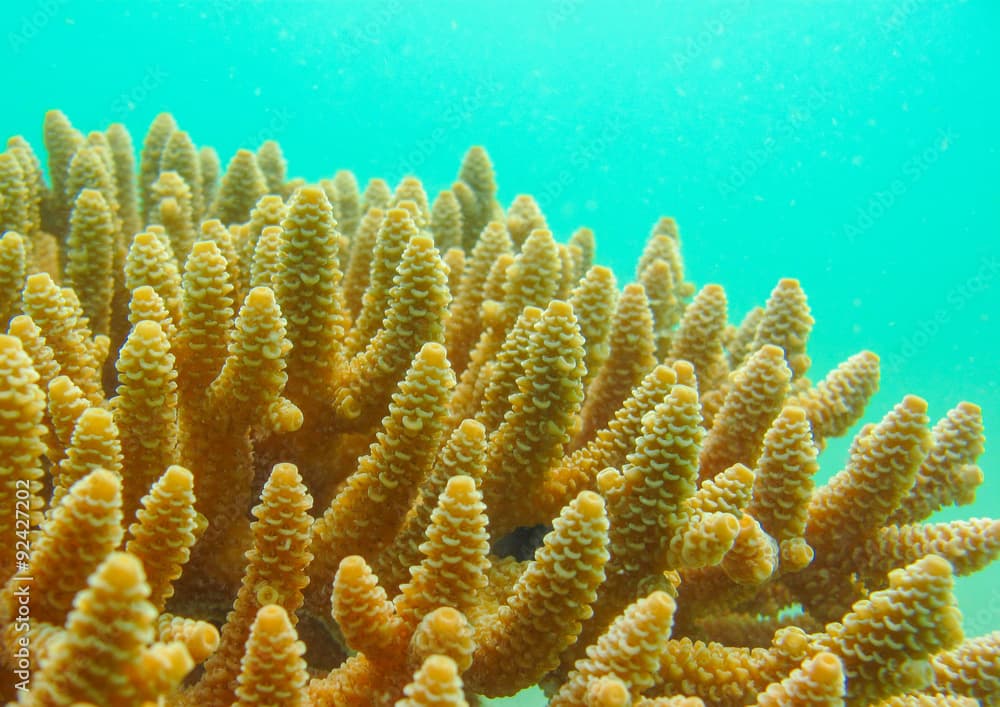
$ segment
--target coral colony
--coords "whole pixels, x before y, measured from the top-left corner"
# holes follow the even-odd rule
[[[686,282],[676,224],[667,217],[655,224],[632,280],[622,287],[610,270],[594,263],[595,236],[584,227],[559,243],[534,198],[519,195],[505,212],[497,201],[493,167],[482,148],[468,150],[455,184],[430,202],[419,179],[407,176],[395,189],[375,178],[362,191],[348,170],[312,185],[289,177],[277,143],[237,152],[225,170],[165,113],[155,119],[137,156],[122,124],[84,135],[56,110],[44,120],[45,178],[37,150],[16,135],[0,157],[0,427],[0,626],[6,699],[29,705],[462,705],[540,685],[554,705],[996,705],[1000,699],[1000,633],[965,638],[952,579],[981,569],[1000,553],[1000,521],[926,522],[941,507],[971,502],[983,476],[976,462],[984,446],[980,409],[963,401],[932,425],[923,399],[910,395],[860,429],[844,467],[824,486],[814,485],[819,450],[861,420],[880,377],[878,356],[865,350],[813,378],[806,346],[814,320],[797,280],[780,280],[765,303],[731,324],[723,287]]]

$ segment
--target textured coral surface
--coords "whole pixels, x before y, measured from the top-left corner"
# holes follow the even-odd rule
[[[0,161],[0,506],[0,698],[25,705],[465,705],[540,685],[554,705],[995,705],[1000,703],[999,634],[964,637],[953,578],[981,570],[1000,554],[1000,522],[987,518],[928,523],[942,507],[970,504],[981,481],[982,411],[965,400],[934,422],[920,396],[908,395],[889,410],[865,409],[880,383],[877,354],[847,351],[835,370],[813,372],[807,346],[814,321],[798,281],[783,278],[753,311],[733,318],[723,285],[686,281],[678,225],[666,216],[654,225],[631,282],[594,263],[599,241],[588,229],[553,235],[539,203],[523,194],[503,209],[487,151],[470,148],[452,187],[431,198],[413,175],[395,187],[373,178],[363,189],[348,170],[312,185],[290,177],[278,143],[238,151],[224,169],[165,113],[155,119],[137,152],[123,125],[83,134],[59,111],[45,115],[43,151],[13,136]],[[817,483],[824,447],[864,420],[844,464]]]

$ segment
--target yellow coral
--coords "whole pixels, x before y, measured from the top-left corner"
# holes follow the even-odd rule
[[[758,696],[756,704],[761,707],[839,707],[843,705],[844,685],[844,677],[843,668],[838,658],[833,653],[821,652],[807,660],[781,683],[774,684]]]
[[[28,209],[30,196],[20,160],[13,153],[3,151],[0,155],[0,233],[11,231],[19,231],[27,233],[31,230],[31,223]]]
[[[196,148],[189,134],[183,130],[174,130],[169,136],[163,146],[159,164],[159,174],[161,178],[166,173],[176,173],[183,181],[190,193],[190,214],[195,224],[202,218],[205,208],[205,198],[203,192],[203,183],[201,171],[201,165]],[[153,191],[157,189],[154,182]]]
[[[492,222],[484,230],[468,258],[458,288],[454,293],[449,318],[446,324],[446,343],[453,366],[459,375],[465,368],[469,357],[481,330],[479,311],[485,296],[484,287],[491,268],[501,254],[510,253],[513,247],[507,230],[501,222]]]
[[[58,506],[73,485],[91,472],[100,469],[111,471],[120,477],[122,466],[121,446],[113,416],[107,409],[91,407],[83,411],[76,421],[65,458],[60,461],[57,470],[53,472],[53,487],[52,498],[49,506],[50,512]]]
[[[75,298],[67,297],[73,290],[61,291],[47,273],[38,273],[27,277],[23,293],[25,311],[39,328],[61,369],[85,394],[93,404],[99,404],[103,399],[99,372],[102,364],[102,359],[85,321],[82,321],[77,311]]]
[[[68,255],[66,274],[68,281],[81,295],[83,308],[94,332],[100,334],[109,334],[114,279],[113,268],[115,261],[117,242],[116,226],[111,208],[101,193],[95,190],[83,189],[74,202],[67,245]]]
[[[108,707],[132,705],[144,699],[154,699],[175,688],[194,664],[184,648],[179,648],[165,664],[151,659],[150,650],[166,658],[160,646],[147,647],[154,637],[153,624],[156,612],[146,599],[149,592],[140,561],[126,553],[111,553],[90,578],[87,589],[81,592],[67,621],[65,637],[55,646],[32,686],[29,703],[40,705],[62,705],[85,699]]]
[[[825,438],[841,436],[859,419],[868,401],[878,388],[879,376],[879,359],[873,352],[864,351],[850,358],[828,374],[826,378],[813,388],[793,396],[788,402],[805,408],[810,421],[817,446],[822,450]]]
[[[289,464],[279,464],[274,467],[261,495],[261,503],[254,508],[253,547],[247,554],[248,563],[236,601],[222,629],[219,648],[206,663],[204,679],[194,689],[190,699],[207,700],[213,703],[232,702],[240,672],[240,660],[251,632],[254,619],[262,606],[275,604],[292,616],[302,603],[302,591],[309,581],[303,572],[313,558],[308,549],[312,520],[308,513],[313,503],[295,467]]]
[[[463,228],[461,208],[453,192],[444,189],[435,199],[431,211],[430,231],[434,234],[435,242],[438,248],[444,251],[454,247],[461,248]]]
[[[397,702],[397,707],[467,707],[462,688],[462,682],[454,661],[447,656],[433,655],[426,659],[414,676],[414,680],[403,689],[407,698]]]
[[[533,509],[525,507],[525,500],[557,462],[571,438],[572,426],[583,399],[583,341],[572,307],[564,301],[553,300],[539,320],[524,352],[523,375],[517,379],[517,392],[509,397],[510,410],[489,438],[483,492],[485,501],[491,512],[491,521],[495,534],[501,535],[526,521],[533,522]]]
[[[257,161],[265,180],[268,191],[271,195],[281,195],[286,178],[287,164],[279,144],[273,140],[266,140],[258,149],[256,155]]]
[[[139,165],[139,198],[142,209],[142,223],[148,223],[150,214],[155,202],[152,193],[152,188],[161,170],[161,161],[164,149],[172,133],[177,129],[177,124],[172,115],[168,113],[160,113],[155,117],[146,134],[140,156]]]
[[[498,614],[496,622],[482,627],[473,666],[467,678],[472,688],[494,696],[509,695],[536,681],[558,665],[560,653],[576,639],[583,620],[589,617],[598,586],[603,579],[607,553],[606,543],[608,522],[603,499],[593,492],[585,491],[563,510],[533,561],[517,581],[506,604]]]
[[[287,379],[285,371],[285,357],[291,346],[285,335],[285,321],[277,305],[273,291],[266,287],[256,287],[248,294],[236,320],[234,337],[229,347],[229,354],[221,371],[209,388],[210,405],[222,409],[232,409],[231,421],[248,426],[262,419],[266,421],[266,427],[276,431],[293,431],[302,425],[302,412],[281,395]]]
[[[181,277],[176,264],[166,244],[150,231],[136,234],[128,251],[125,266],[125,285],[132,293],[143,287],[150,287],[161,299],[174,324],[179,324],[182,295],[181,297]]]
[[[219,157],[215,149],[209,146],[204,146],[199,149],[198,157],[200,169],[202,177],[202,190],[206,207],[213,203],[217,194],[219,178],[221,171],[221,165]]]
[[[364,213],[361,209],[361,196],[355,175],[350,170],[339,170],[335,173],[332,183],[336,193],[336,199],[334,203],[334,213],[341,231],[349,239],[353,239],[357,231],[361,217]]]
[[[10,511],[0,522],[0,568],[0,579],[6,580],[15,566],[14,559],[23,562],[30,556],[30,540],[41,519],[42,500],[41,495],[43,475],[41,457],[44,448],[42,440],[45,429],[42,424],[45,401],[44,393],[37,383],[39,377],[18,338],[0,334],[0,441],[0,499]]]
[[[587,389],[587,400],[581,414],[582,420],[580,431],[575,441],[578,446],[589,442],[600,428],[605,426],[620,406],[629,392],[656,363],[653,335],[653,321],[645,291],[641,286],[633,283],[627,286],[618,301],[611,332],[608,356],[599,370],[593,373],[593,379]]]
[[[157,632],[158,640],[163,643],[178,643],[183,645],[192,659],[196,664],[202,662],[217,649],[219,642],[219,632],[215,626],[207,622],[175,616],[167,613],[161,613],[157,622]]]
[[[125,479],[123,496],[125,519],[131,519],[139,505],[139,499],[146,494],[155,479],[177,459],[177,433],[176,420],[177,410],[176,373],[167,335],[156,321],[146,319],[137,323],[122,348],[116,365],[119,378],[118,396],[113,400],[112,409],[119,433],[122,455],[121,469]],[[156,296],[150,288],[149,295]]]
[[[333,615],[341,629],[348,646],[371,657],[376,658],[394,644],[404,625],[377,579],[362,557],[353,554],[341,560],[333,584]]]
[[[27,480],[29,558],[0,593],[0,631],[5,665],[24,661],[35,677],[33,698],[101,674],[101,688],[62,699],[101,704],[268,702],[361,705],[457,703],[480,694],[507,694],[535,682],[589,705],[837,704],[842,664],[849,703],[917,704],[995,698],[995,637],[960,643],[950,575],[974,572],[996,557],[1000,524],[991,519],[920,524],[941,505],[968,503],[981,480],[982,411],[962,402],[928,433],[923,401],[909,397],[879,425],[864,426],[852,443],[845,470],[814,490],[818,449],[859,420],[878,383],[878,358],[863,351],[812,387],[806,378],[811,317],[799,283],[782,279],[764,308],[753,309],[738,327],[728,321],[724,289],[709,284],[689,306],[677,224],[667,217],[657,222],[621,304],[649,302],[611,331],[616,291],[610,271],[593,264],[596,241],[585,227],[562,244],[547,230],[540,205],[526,195],[501,212],[492,166],[481,147],[469,151],[456,183],[428,209],[423,182],[408,176],[393,196],[384,180],[372,179],[362,195],[345,169],[315,186],[289,178],[277,143],[237,154],[220,187],[218,159],[161,114],[146,137],[136,180],[130,137],[121,125],[83,136],[55,111],[46,117],[47,176],[24,138],[12,137],[1,160],[0,211],[20,229],[0,240],[0,306],[10,325],[0,350],[6,477]],[[23,629],[17,593],[30,586],[32,623]],[[180,691],[176,686],[195,661],[207,666]],[[121,557],[123,510],[135,519]],[[326,511],[312,528],[309,496]],[[111,228],[90,234],[88,214]],[[667,604],[678,635],[667,639]]]
[[[397,274],[390,289],[383,327],[361,352],[351,360],[347,383],[336,391],[334,404],[338,423],[348,429],[364,428],[382,417],[395,383],[406,370],[412,358],[421,347],[429,343],[440,345],[445,340],[443,323],[450,296],[447,287],[447,276],[443,262],[429,237],[418,235],[411,238],[402,255]]]
[[[989,634],[967,640],[950,650],[940,652],[932,658],[931,663],[934,673],[934,683],[932,689],[941,690],[947,694],[980,700],[983,705],[995,704],[1000,697],[1000,631],[995,631]]]
[[[512,203],[508,210],[506,219],[515,248],[520,248],[529,234],[536,229],[544,229],[548,227],[544,217],[535,199],[529,195],[518,195]]]
[[[549,704],[554,707],[579,705],[583,700],[588,681],[598,677],[613,676],[621,680],[635,699],[653,684],[670,634],[675,606],[673,599],[663,592],[657,591],[629,606],[587,653],[587,657],[577,662],[569,677]]]
[[[45,182],[39,159],[30,145],[22,136],[13,136],[7,142],[8,152],[19,162],[26,190],[26,201],[25,224],[26,234],[30,236],[37,236],[42,226],[42,216],[41,212],[43,199],[48,194],[48,188]]]
[[[228,277],[227,262],[214,242],[203,239],[195,244],[186,263],[183,279],[182,311],[178,326],[176,345],[178,372],[187,386],[199,391],[211,383],[221,369],[226,358],[233,318],[232,284]]]
[[[514,325],[508,333],[499,351],[491,363],[490,368],[479,378],[474,395],[477,409],[475,419],[491,433],[498,428],[511,407],[510,397],[518,392],[518,381],[524,373],[524,352],[529,348],[532,335],[543,314],[541,309],[528,305],[522,311]]]
[[[62,625],[78,592],[86,585],[87,579],[112,549],[118,546],[122,536],[120,484],[116,474],[99,468],[72,486],[63,502],[43,525],[37,541],[33,544],[25,575],[32,577],[32,620]],[[12,617],[11,606],[18,586],[16,575],[0,593],[0,603],[5,617]]]
[[[126,550],[143,562],[150,588],[150,601],[160,612],[174,592],[172,584],[180,576],[194,542],[198,522],[194,509],[193,476],[189,470],[174,465],[167,468],[144,497],[142,507],[136,515],[137,521],[130,525]]]
[[[407,208],[417,227],[422,231],[426,230],[430,225],[430,209],[427,195],[421,182],[415,177],[410,176],[404,177],[394,192],[391,207]]]
[[[972,403],[962,402],[936,424],[932,431],[932,447],[917,473],[917,478],[898,509],[890,517],[891,521],[898,524],[922,521],[945,505],[952,502],[959,504],[969,502],[982,478],[982,473],[974,466],[977,458],[983,451],[984,441],[981,409]]]
[[[716,413],[711,429],[706,437],[700,458],[700,479],[710,479],[736,462],[752,466],[756,465],[765,433],[780,411],[787,392],[791,373],[786,365],[782,349],[772,345],[765,345],[752,354],[744,366],[737,371],[720,410]]]
[[[487,519],[483,502],[474,479],[468,476],[457,475],[450,478],[433,513],[426,531],[427,541],[419,547],[423,557],[418,566],[411,568],[411,580],[400,587],[400,596],[396,603],[397,612],[403,620],[415,624],[434,609],[446,606],[466,613],[475,607],[478,590],[485,586],[487,579],[485,574],[489,542],[486,530]]]
[[[642,431],[642,418],[666,397],[677,380],[674,370],[667,366],[660,365],[649,372],[623,403],[606,428],[598,432],[595,438],[586,446],[567,456],[547,475],[540,506],[553,512],[564,503],[566,497],[571,497],[583,488],[596,488],[598,473],[608,467],[620,468],[626,461],[627,454],[631,452],[636,438]]]
[[[292,200],[282,224],[283,231],[279,249],[279,268],[275,277],[275,294],[287,323],[288,337],[293,347],[288,358],[291,375],[290,385],[294,399],[308,395],[308,391],[331,385],[338,361],[344,330],[341,272],[339,264],[339,242],[331,207],[323,190],[307,187],[298,191]]]
[[[613,313],[618,303],[618,294],[614,274],[610,269],[602,266],[595,266],[587,269],[577,280],[579,283],[572,292],[569,300],[577,315],[586,346],[584,386],[588,386],[609,356],[614,318]]]
[[[819,638],[818,643],[839,657],[847,677],[847,705],[864,705],[893,694],[925,687],[933,678],[929,657],[938,651],[956,646],[962,639],[961,618],[952,593],[953,580],[951,567],[945,559],[929,555],[903,569],[893,570],[889,575],[889,587],[855,604],[842,621],[827,627],[828,634]]]
[[[486,435],[483,425],[473,420],[464,420],[453,432],[439,453],[434,467],[421,484],[418,495],[402,526],[390,545],[384,548],[375,559],[380,579],[384,586],[395,589],[405,581],[410,572],[410,568],[419,564],[422,558],[421,547],[439,499],[452,478],[462,475],[479,483],[484,472]],[[473,537],[481,541],[486,537],[485,529],[486,515],[482,516],[484,528],[480,530],[466,526],[466,532],[473,531]]]
[[[22,308],[21,293],[21,287],[26,273],[27,257],[24,240],[17,232],[7,231],[0,239],[0,324],[6,325],[14,317],[21,313]]]
[[[162,225],[166,233],[172,251],[179,265],[183,265],[196,238],[193,196],[190,187],[178,173],[173,171],[163,171],[153,184],[151,196],[156,202],[150,214],[150,223]]]
[[[847,466],[812,498],[807,534],[813,546],[840,552],[855,538],[885,522],[911,485],[930,444],[926,423],[926,402],[914,396],[908,396],[871,431],[849,460]]]
[[[368,285],[371,266],[373,262],[376,239],[385,217],[385,211],[374,206],[366,212],[358,225],[353,238],[348,267],[344,276],[344,291],[347,306],[353,319],[358,316],[365,291]]]
[[[298,638],[284,608],[273,604],[259,608],[247,641],[246,652],[242,660],[236,693],[237,700],[233,703],[242,707],[248,705],[279,705],[297,707],[305,702],[304,688],[308,678],[304,658],[305,646]]]
[[[757,464],[757,475],[753,489],[753,498],[747,510],[781,546],[781,561],[787,570],[802,569],[812,558],[813,552],[804,539],[809,504],[813,489],[813,477],[819,467],[816,462],[817,452],[804,409],[786,404],[764,437],[762,451]]]
[[[242,149],[237,151],[227,167],[208,213],[212,217],[217,218],[226,224],[247,222],[252,209],[259,199],[267,193],[267,185],[253,152]]]
[[[776,346],[782,350],[792,374],[793,379],[801,377],[809,367],[811,359],[805,354],[806,344],[814,321],[810,314],[805,296],[798,281],[786,278],[781,280],[772,292],[756,330],[756,336],[750,347],[751,352],[757,351],[766,345]]]
[[[315,579],[314,591],[325,591],[337,564],[347,555],[359,553],[373,557],[382,544],[389,542],[399,528],[415,490],[414,484],[430,469],[444,430],[446,398],[455,381],[441,344],[428,343],[421,348],[393,397],[381,431],[355,473],[350,476],[317,523],[314,533],[318,559],[310,571]]]
[[[712,284],[702,288],[686,311],[679,327],[672,340],[669,357],[676,360],[686,360],[692,364],[697,377],[699,393],[703,394],[716,388],[725,377],[727,368],[724,358],[722,339],[726,320],[727,301],[725,292],[721,286]]]
[[[48,157],[48,172],[51,182],[50,192],[52,196],[51,210],[47,217],[45,225],[46,229],[56,232],[64,231],[72,201],[66,198],[66,185],[70,163],[75,153],[84,140],[82,135],[72,125],[64,113],[57,110],[51,110],[46,113],[43,129],[43,139]]]

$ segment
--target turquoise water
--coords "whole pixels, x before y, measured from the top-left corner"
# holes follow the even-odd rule
[[[63,0],[30,0],[0,9],[0,56],[6,96],[0,116],[0,134],[23,133],[40,151],[42,115],[59,107],[84,131],[124,121],[138,143],[155,114],[168,109],[199,144],[215,145],[224,159],[269,137],[280,140],[293,175],[315,180],[347,167],[362,179],[418,173],[432,196],[452,182],[466,147],[483,143],[493,158],[504,205],[520,193],[536,194],[556,235],[564,239],[580,224],[595,229],[600,257],[626,282],[652,224],[660,214],[674,215],[680,223],[689,279],[725,285],[734,321],[765,299],[780,276],[800,277],[818,322],[810,343],[814,379],[861,348],[883,355],[883,382],[866,419],[876,420],[907,392],[926,397],[935,420],[961,399],[982,405],[988,433],[1000,427],[998,304],[1000,300],[1000,179],[997,129],[1000,6],[990,0],[891,0],[867,2],[586,2],[567,0],[504,2],[283,2],[100,3]],[[1000,566],[958,584],[969,635],[1000,627]],[[1000,516],[1000,454],[990,442],[981,463],[987,475],[975,506],[947,512],[942,517]],[[833,445],[821,458],[825,477],[839,469],[846,445]]]

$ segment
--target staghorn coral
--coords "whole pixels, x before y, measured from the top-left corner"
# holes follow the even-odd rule
[[[193,666],[193,660],[181,644],[152,644],[156,611],[146,598],[149,592],[141,561],[126,553],[113,552],[91,575],[87,588],[78,594],[66,625],[66,632],[51,649],[23,704],[44,706],[71,704],[76,701],[87,700],[111,707],[132,705],[172,691]]]
[[[779,707],[783,705],[791,707],[837,707],[843,704],[844,680],[843,667],[835,655],[828,652],[822,652],[807,660],[780,683],[774,684],[758,696],[756,704],[762,707]]]
[[[390,206],[394,207],[405,208],[409,211],[414,222],[422,232],[430,226],[430,210],[428,198],[423,186],[418,178],[410,176],[403,179],[394,192]]]
[[[366,554],[370,556],[395,535],[416,489],[415,485],[429,469],[434,459],[439,439],[444,433],[444,405],[455,382],[442,345],[428,342],[423,346],[394,395],[375,442],[325,510],[314,529],[314,546],[319,552],[317,562],[309,569],[314,580],[313,591],[325,592],[340,559],[351,554]],[[325,596],[321,594],[318,601],[325,604]]]
[[[111,308],[115,279],[113,268],[115,261],[117,238],[116,228],[111,208],[99,191],[85,189],[75,198],[67,242],[66,281],[81,294],[84,313],[89,319],[93,331],[99,334],[108,334],[110,329]]]
[[[273,140],[267,140],[257,149],[256,158],[265,180],[268,192],[275,195],[281,194],[286,180],[287,164],[279,144]]]
[[[421,347],[430,343],[443,343],[444,335],[443,322],[450,297],[447,286],[446,268],[430,238],[422,235],[411,236],[402,254],[397,273],[390,290],[382,328],[351,361],[345,377],[334,394],[335,424],[347,429],[356,429],[370,426],[376,419],[380,419],[395,386]]]
[[[136,513],[137,521],[129,526],[129,537],[125,549],[143,562],[150,587],[150,602],[161,612],[174,592],[172,583],[180,576],[189,557],[189,551],[196,539],[198,520],[194,509],[193,476],[189,470],[172,464],[152,486],[149,492],[143,499],[143,507]]]
[[[217,218],[225,224],[240,223],[247,221],[252,208],[261,197],[268,193],[265,178],[261,171],[254,153],[242,148],[233,157],[226,169],[217,192],[208,212],[212,217]]]
[[[0,228],[4,231],[14,231],[29,232],[31,225],[28,208],[30,196],[20,161],[15,155],[8,152],[0,153]]]
[[[413,681],[404,688],[405,699],[397,702],[398,707],[467,707],[467,703],[463,695],[462,684],[456,663],[448,656],[433,655],[427,658],[414,676]]]
[[[264,606],[273,605],[293,616],[302,602],[302,591],[309,581],[303,574],[313,556],[307,549],[312,522],[308,512],[313,502],[302,483],[296,468],[290,464],[275,465],[261,494],[261,502],[252,511],[257,520],[252,524],[253,544],[247,555],[247,567],[237,597],[222,629],[219,648],[206,662],[204,678],[188,697],[190,701],[206,701],[214,704],[231,702],[237,689],[238,677],[248,673],[246,643],[254,639],[252,623]]]
[[[246,650],[242,659],[235,704],[241,705],[278,704],[294,707],[302,706],[304,699],[304,688],[308,678],[305,661],[301,657],[306,647],[297,638],[294,628],[284,608],[273,603],[259,609],[246,644]]]
[[[143,143],[137,178],[131,138],[121,125],[84,136],[55,110],[45,117],[48,185],[26,140],[13,137],[1,162],[4,234],[0,234],[0,310],[9,333],[0,337],[0,493],[24,515],[4,518],[0,631],[4,668],[25,669],[24,690],[0,692],[25,704],[163,704],[462,705],[541,683],[564,705],[996,704],[997,633],[962,642],[952,576],[977,572],[1000,554],[1000,524],[994,519],[924,523],[941,506],[969,503],[982,480],[983,412],[962,401],[929,431],[926,403],[913,395],[855,437],[846,465],[825,485],[814,481],[825,444],[860,420],[879,380],[878,357],[862,351],[812,385],[807,342],[813,323],[800,284],[787,278],[737,328],[728,321],[725,289],[686,282],[677,225],[660,219],[622,297],[611,271],[594,265],[595,237],[583,228],[561,245],[547,229],[541,205],[526,195],[501,210],[492,164],[482,147],[469,150],[455,185],[429,206],[421,181],[408,176],[393,195],[384,180],[371,180],[362,195],[346,170],[316,186],[290,181],[277,143],[239,152],[222,177],[214,151],[195,147],[169,114],[158,116]],[[24,621],[19,596],[31,591],[31,621]]]
[[[587,658],[577,661],[567,680],[550,702],[553,707],[576,705],[581,703],[590,682],[601,677],[614,676],[625,684],[632,697],[636,698],[653,684],[670,635],[675,604],[672,598],[663,591],[655,591],[628,607],[601,638],[587,652]]]
[[[25,189],[26,206],[23,222],[27,233],[36,237],[42,226],[41,219],[42,201],[48,190],[44,180],[41,164],[28,142],[18,135],[8,139],[7,145],[8,151],[19,163]],[[15,212],[20,211],[22,207],[16,206]],[[13,187],[18,188],[17,183],[12,183]]]
[[[421,562],[421,546],[430,527],[438,498],[448,487],[453,479],[463,475],[474,482],[482,477],[486,442],[485,428],[474,420],[466,419],[453,432],[441,449],[434,467],[421,484],[417,498],[392,543],[377,556],[376,565],[382,583],[389,588],[398,588],[410,573],[410,569]],[[463,539],[489,545],[486,515],[482,516],[481,528],[477,516],[463,529]],[[470,517],[471,508],[481,501],[466,489],[466,499],[470,502],[464,507],[463,514]],[[442,515],[444,521],[456,520],[453,516]]]
[[[985,705],[993,705],[1000,702],[1000,631],[995,631],[987,635],[969,639],[951,650],[939,653],[932,658],[931,665],[934,672],[934,681],[928,692],[940,691],[946,694],[977,699]]]
[[[408,209],[396,207],[386,211],[377,229],[371,255],[369,271],[359,313],[355,318],[348,338],[347,349],[351,355],[357,354],[378,331],[387,308],[389,293],[404,251],[411,237],[419,233]]]
[[[0,239],[0,289],[0,321],[7,323],[21,310],[21,285],[24,279],[27,263],[27,256],[25,240],[21,235],[13,231],[7,231]]]
[[[43,215],[43,229],[53,233],[63,233],[65,229],[72,201],[66,199],[65,194],[70,162],[84,141],[83,136],[74,128],[65,114],[57,110],[46,112],[43,129],[43,140],[48,156],[48,173],[50,177],[49,197]]]
[[[722,406],[716,414],[699,459],[699,474],[703,481],[712,478],[734,463],[756,464],[761,448],[764,435],[779,412],[786,395],[791,375],[784,361],[782,349],[772,345],[765,345],[752,354],[734,376]]]
[[[34,368],[19,339],[13,336],[1,335],[0,340],[0,379],[3,387],[0,400],[0,492],[4,505],[15,510],[14,514],[6,514],[0,526],[0,558],[3,562],[0,576],[5,580],[10,576],[15,557],[22,558],[15,550],[27,548],[28,530],[37,526],[41,519],[39,511],[43,504],[40,494],[44,472],[41,459],[44,448],[42,437],[45,432],[42,422],[46,398],[38,383],[39,375]]]
[[[578,447],[591,440],[598,430],[603,429],[619,407],[627,394],[656,363],[652,316],[644,288],[634,283],[626,286],[618,302],[611,331],[608,335],[609,341],[608,355],[599,368],[591,372],[592,380],[587,389],[587,401],[581,412],[581,429],[575,441]]]
[[[787,403],[764,436],[761,455],[758,459],[752,499],[747,511],[780,546],[781,560],[785,570],[802,569],[813,559],[813,552],[803,538],[808,514],[808,504],[814,488],[813,476],[818,469],[816,449],[804,409]]]
[[[889,576],[889,587],[857,602],[842,621],[828,625],[825,633],[815,638],[815,643],[836,654],[841,660],[847,680],[847,705],[863,705],[900,693],[925,687],[933,678],[929,657],[943,650],[955,647],[962,639],[961,618],[952,593],[952,569],[947,561],[937,555],[928,555],[905,568],[893,570]]]

